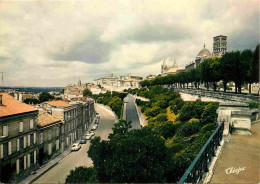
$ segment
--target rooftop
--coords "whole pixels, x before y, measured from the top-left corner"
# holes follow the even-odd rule
[[[36,109],[31,106],[24,103],[19,102],[15,100],[14,99],[13,97],[5,93],[0,93],[2,96],[2,105],[0,105],[0,117],[8,116],[10,115],[19,114],[23,113],[36,111],[38,109]]]
[[[60,100],[55,100],[46,102],[44,103],[47,103],[53,106],[62,107],[66,107],[71,106],[71,105],[64,101]]]
[[[57,117],[55,117],[47,113],[43,112],[39,114],[38,119],[38,125],[40,126],[44,126],[54,123],[58,121],[60,121],[62,120]]]

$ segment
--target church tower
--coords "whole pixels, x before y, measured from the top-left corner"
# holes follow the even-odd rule
[[[78,86],[81,86],[81,81],[79,77]]]
[[[166,70],[167,72],[168,67],[165,60],[164,58],[163,63],[161,66],[161,74],[163,74]]]

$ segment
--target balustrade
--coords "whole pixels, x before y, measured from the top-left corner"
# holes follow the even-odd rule
[[[203,179],[203,175],[207,173],[208,171],[209,166],[214,156],[218,146],[219,146],[222,139],[223,132],[224,128],[224,122],[221,122],[219,125],[208,140],[204,145],[196,157],[191,164],[182,177],[179,181],[178,184],[187,183],[197,183],[199,182]]]

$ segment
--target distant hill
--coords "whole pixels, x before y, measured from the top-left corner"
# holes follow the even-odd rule
[[[61,87],[0,87],[0,89],[14,89],[19,91],[20,92],[32,92],[37,93],[46,92],[55,91],[60,92],[65,88]]]

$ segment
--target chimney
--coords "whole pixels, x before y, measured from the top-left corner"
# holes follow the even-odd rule
[[[3,105],[2,100],[2,94],[0,94],[0,106],[2,106]]]

